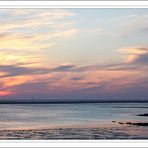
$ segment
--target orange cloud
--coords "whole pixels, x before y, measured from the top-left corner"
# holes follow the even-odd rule
[[[50,47],[51,44],[47,43],[49,44],[40,44],[38,40],[36,40],[36,37],[32,36],[33,37],[28,37],[24,35],[6,35],[8,36],[0,37],[0,49],[15,50],[34,50],[32,51],[44,49]]]
[[[123,48],[118,50],[124,52],[126,53],[137,54],[143,54],[148,52],[148,49],[147,48],[137,47],[131,47],[127,48]]]
[[[138,55],[129,55],[126,60],[127,63],[131,63],[137,59],[138,57]]]
[[[30,76],[14,76],[16,77],[3,78],[2,80],[4,87],[11,87],[16,86],[21,84],[26,83],[34,79],[34,77]]]
[[[32,55],[30,51],[30,55],[27,55],[26,51],[25,54],[22,50],[22,52],[13,51],[15,52],[9,51],[11,52],[4,51],[0,53],[0,61],[1,65],[14,65],[19,63],[20,65],[20,62],[22,66],[23,65],[25,67],[35,67],[39,66],[42,67],[45,63],[45,59],[46,61],[45,55],[40,54],[42,53],[38,54],[40,55],[36,54]]]
[[[1,83],[2,83],[4,88],[11,88],[27,83],[36,82],[40,82],[48,79],[54,77],[52,76],[54,75],[50,74],[46,73],[48,74],[43,74],[29,75],[30,74],[26,75],[13,76],[1,78]]]
[[[131,48],[127,48],[119,49],[119,51],[121,51],[127,54],[127,57],[125,62],[130,63],[134,62],[135,61],[140,57],[146,54],[148,54],[148,48],[138,47],[129,47]]]
[[[91,66],[89,71],[89,69],[79,72],[74,71],[78,67],[76,66],[68,65],[64,66],[50,69],[48,73],[29,75],[24,75],[12,76],[4,78],[1,78],[1,83],[3,84],[3,88],[6,89],[11,90],[11,91],[10,95],[13,91],[13,94],[30,93],[37,93],[40,91],[46,93],[51,92],[53,93],[57,91],[63,93],[67,93],[77,91],[84,89],[87,89],[92,91],[94,87],[98,89],[98,91],[107,92],[115,92],[127,88],[132,84],[134,84],[137,80],[137,75],[139,76],[138,78],[142,77],[143,71],[129,70],[121,70],[116,69],[112,70],[107,68],[96,68],[92,69]],[[27,89],[23,90],[22,88],[27,88],[29,85],[30,89],[29,90]],[[92,92],[97,93],[96,89]]]
[[[1,91],[0,89],[0,94],[1,98],[3,96],[11,95],[13,93],[10,91],[5,90],[7,91]]]
[[[53,73],[54,77],[60,77],[59,79],[51,83],[49,83],[48,88],[50,90],[54,90],[59,89],[65,91],[70,91],[84,89],[88,88],[101,86],[104,87],[104,91],[107,90],[114,91],[125,87],[126,85],[135,81],[133,77],[133,79],[130,78],[134,75],[135,76],[139,74],[139,72],[135,71],[130,72],[132,71],[118,70],[112,70],[114,71],[108,70],[99,69],[95,69],[90,71],[84,72],[86,71],[81,71],[81,73],[77,72],[76,73],[70,72],[71,71],[65,72]],[[77,80],[70,78],[78,78]],[[109,83],[109,85],[106,84]]]

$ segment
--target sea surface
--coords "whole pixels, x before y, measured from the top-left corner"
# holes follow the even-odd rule
[[[148,117],[137,116],[137,114],[139,114],[148,113],[148,103],[82,103],[78,104],[0,104],[0,130],[32,129],[45,129],[57,127],[69,127],[74,126],[76,127],[80,125],[83,126],[83,125],[100,124],[112,123],[112,121],[121,122],[128,122],[126,121],[135,122],[148,122]]]

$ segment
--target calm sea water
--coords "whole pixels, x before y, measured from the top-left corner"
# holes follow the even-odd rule
[[[55,126],[78,125],[98,123],[104,123],[109,122],[110,124],[113,120],[118,121],[135,121],[146,122],[148,121],[148,117],[144,117],[136,116],[138,114],[148,113],[148,103],[88,103],[84,104],[16,104],[0,104],[0,128],[1,130],[6,129],[11,129],[38,128],[45,128]]]

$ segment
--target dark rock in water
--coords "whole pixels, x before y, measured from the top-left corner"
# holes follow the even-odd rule
[[[113,121],[111,122],[115,122],[117,121]]]
[[[148,123],[132,123],[132,125],[143,126],[148,126]]]
[[[126,122],[126,124],[131,125],[144,126],[148,126],[148,123],[138,123]]]
[[[128,124],[132,125],[132,122],[126,122],[126,124]]]
[[[148,118],[148,113],[144,113],[146,114],[140,114],[136,116],[147,116]]]
[[[118,123],[123,125],[125,123],[120,122]]]
[[[142,126],[148,126],[148,122],[141,123],[141,122],[134,123],[130,122],[122,123],[124,122],[120,122],[118,123],[122,125],[125,124],[131,125]]]

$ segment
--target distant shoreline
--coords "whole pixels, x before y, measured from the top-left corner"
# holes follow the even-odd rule
[[[6,101],[0,101],[0,104],[82,104],[97,103],[148,103],[148,99],[147,101],[143,100],[144,101],[39,101],[33,102],[27,101],[29,102],[25,101],[8,101],[10,102]]]

